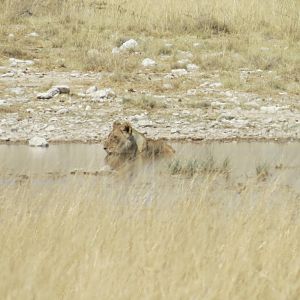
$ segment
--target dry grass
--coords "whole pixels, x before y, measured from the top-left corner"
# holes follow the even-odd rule
[[[49,69],[58,68],[77,69],[97,71],[113,71],[118,74],[130,75],[140,68],[141,58],[150,57],[160,61],[161,55],[170,55],[170,59],[160,63],[160,69],[167,70],[178,60],[177,50],[191,51],[194,56],[193,62],[198,64],[201,70],[208,72],[217,70],[239,75],[239,67],[277,71],[283,80],[281,89],[298,93],[299,71],[300,58],[299,54],[300,24],[299,1],[294,0],[290,1],[272,0],[262,1],[256,0],[246,1],[224,0],[204,1],[191,0],[183,2],[179,0],[148,1],[94,0],[39,1],[29,0],[5,0],[0,2],[0,41],[0,59],[11,57],[39,59],[39,67]],[[139,45],[136,54],[130,53],[124,56],[112,55],[111,49],[129,38],[138,39]],[[273,90],[272,83],[262,87],[254,84],[249,87],[253,90],[258,89]],[[28,32],[38,32],[39,37],[29,37]],[[245,89],[249,86],[245,84],[239,87]],[[192,46],[196,41],[200,45],[197,47]],[[166,47],[166,43],[171,43],[173,47]],[[7,37],[11,32],[15,37]]]
[[[149,184],[142,185],[138,179],[129,179],[131,185],[112,189],[109,181],[96,179],[97,185],[77,185],[69,190],[64,184],[53,188],[41,189],[21,185],[17,188],[1,187],[0,206],[0,265],[3,276],[0,285],[0,294],[3,299],[195,299],[298,299],[300,286],[299,278],[300,250],[299,196],[276,188],[274,184],[265,185],[260,191],[256,183],[247,185],[234,197],[227,191],[215,193],[215,179],[211,177],[201,183],[180,179],[172,185],[170,181],[158,179]]]

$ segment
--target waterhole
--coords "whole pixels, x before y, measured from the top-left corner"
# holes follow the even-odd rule
[[[162,175],[165,182],[174,178],[183,180],[195,180],[195,177],[204,179],[207,175],[222,177],[224,182],[230,180],[240,184],[250,179],[261,181],[272,181],[275,185],[280,184],[300,192],[300,143],[296,142],[286,143],[238,142],[223,143],[216,142],[207,144],[178,143],[172,144],[176,152],[175,156],[167,161],[155,161],[150,164],[139,164],[134,173],[130,173],[131,179],[142,176],[146,182],[150,182]],[[106,175],[101,174],[101,170],[105,165],[105,158],[106,154],[101,144],[61,144],[53,145],[48,148],[35,148],[24,145],[0,145],[0,188],[7,185],[28,181],[32,184],[43,186],[56,182],[66,183],[69,178],[74,178],[82,184],[90,177],[96,177],[92,180],[97,182],[105,180]]]

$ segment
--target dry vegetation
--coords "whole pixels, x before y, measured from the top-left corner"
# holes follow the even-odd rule
[[[0,206],[0,267],[3,275],[0,285],[1,299],[198,299],[298,299],[299,294],[300,250],[299,196],[276,188],[274,184],[264,185],[261,190],[256,184],[248,184],[233,198],[230,191],[216,192],[216,179],[213,175],[200,183],[193,180],[176,179],[173,183],[158,179],[143,185],[140,179],[129,179],[130,184],[114,189],[105,179],[94,181],[98,185],[72,186],[60,185],[45,189],[31,188],[25,184],[15,187],[1,187]]]
[[[46,181],[37,187],[20,181],[20,185],[7,186],[6,182],[0,181],[0,265],[2,276],[0,283],[0,299],[234,299],[298,299],[300,291],[300,239],[299,196],[268,181],[270,171],[267,165],[257,165],[256,180],[245,185],[219,187],[215,176],[221,176],[227,185],[226,176],[230,167],[225,160],[220,166],[210,161],[205,164],[192,162],[169,164],[169,173],[174,174],[173,179],[159,177],[145,184],[138,175],[117,183],[98,176],[93,183],[48,185]],[[1,0],[0,5],[0,62],[12,57],[23,59],[36,59],[36,65],[42,69],[106,71],[114,72],[108,80],[115,85],[131,82],[141,86],[143,82],[135,81],[142,57],[149,57],[159,60],[161,55],[170,56],[155,71],[160,72],[169,71],[178,59],[176,50],[191,51],[193,55],[192,61],[208,74],[218,71],[226,87],[254,91],[284,90],[293,93],[300,93],[300,2],[296,0],[212,0],[159,0],[146,1],[96,0]],[[162,109],[156,97],[126,98],[124,104],[149,110]],[[136,38],[139,42],[138,54],[128,53],[120,56],[112,55],[111,50],[128,38]],[[240,68],[259,69],[270,73],[266,81],[254,75],[246,83],[240,80]],[[38,37],[27,36],[31,32],[38,32]],[[166,47],[165,43],[172,43],[173,47]],[[178,82],[178,89],[185,83]],[[205,179],[197,182],[199,176]],[[207,106],[205,100],[200,105]]]
[[[61,68],[100,71],[115,71],[116,75],[111,78],[119,80],[133,78],[140,65],[141,57],[151,57],[157,60],[161,54],[170,55],[171,59],[160,64],[159,70],[169,70],[177,59],[177,50],[188,50],[194,54],[193,62],[199,65],[201,69],[207,72],[220,71],[225,85],[231,88],[254,90],[283,90],[299,94],[300,66],[300,3],[296,0],[268,0],[264,1],[254,0],[225,0],[204,1],[192,0],[187,1],[175,0],[152,1],[90,0],[41,1],[27,0],[3,0],[0,4],[0,37],[1,41],[0,52],[0,59],[11,57],[39,59],[39,66],[46,69]],[[111,54],[112,48],[120,44],[128,38],[136,38],[139,42],[139,56],[129,53],[126,57]],[[245,82],[238,81],[240,68],[259,69],[273,72],[263,85],[260,75]],[[38,32],[39,37],[26,36],[31,32]],[[170,48],[165,46],[166,42],[174,45]],[[199,47],[194,47],[193,43],[199,43]],[[13,38],[8,36],[14,34]]]

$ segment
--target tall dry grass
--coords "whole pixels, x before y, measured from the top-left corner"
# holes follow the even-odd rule
[[[300,13],[298,0],[268,0],[264,1],[254,0],[225,0],[202,1],[192,0],[185,1],[175,0],[133,1],[111,0],[102,1],[92,0],[67,0],[63,1],[57,0],[38,1],[34,0],[3,0],[1,4],[2,18],[14,22],[22,22],[27,16],[42,17],[46,21],[60,22],[80,28],[84,24],[87,33],[89,28],[94,26],[102,30],[110,29],[119,31],[150,32],[156,32],[160,34],[164,32],[181,33],[192,32],[197,34],[205,30],[217,32],[240,33],[263,31],[274,36],[278,36],[299,38]]]
[[[150,57],[159,60],[162,53],[166,53],[165,43],[173,43],[173,49],[167,49],[172,61],[160,62],[156,72],[169,71],[179,58],[175,55],[177,50],[191,51],[194,56],[193,62],[206,72],[223,71],[222,76],[225,86],[236,89],[241,88],[252,91],[266,90],[268,92],[282,90],[299,94],[300,28],[300,3],[296,0],[268,0],[264,1],[254,0],[201,0],[190,0],[186,1],[176,0],[135,0],[131,1],[113,0],[49,0],[45,1],[27,0],[2,0],[0,4],[0,61],[5,61],[10,57],[29,59],[35,59],[40,69],[72,69],[113,72],[117,75],[111,77],[109,84],[123,84],[139,70],[142,57]],[[240,68],[259,69],[275,72],[264,86],[260,77],[244,84],[238,80],[232,80],[240,75]],[[112,55],[112,49],[128,38],[136,38],[140,44],[137,50],[140,55]],[[39,37],[34,38],[28,37],[28,32],[38,32]],[[193,44],[200,41],[201,46],[194,49]],[[143,82],[143,89],[147,83]]]
[[[299,276],[300,268],[300,247],[299,196],[279,189],[273,183],[259,190],[253,183],[232,197],[228,191],[215,193],[215,181],[211,178],[198,185],[194,180],[179,181],[173,186],[169,181],[157,180],[155,189],[151,184],[139,185],[137,179],[130,180],[132,184],[115,188],[109,182],[96,180],[94,185],[56,186],[39,190],[29,186],[3,187],[0,198],[0,265],[2,276],[0,283],[0,294],[2,299],[228,299],[298,299],[300,286]]]

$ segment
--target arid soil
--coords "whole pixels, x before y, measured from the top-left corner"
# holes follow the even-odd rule
[[[300,113],[299,96],[280,91],[271,95],[240,92],[224,88],[217,72],[207,74],[191,64],[189,68],[173,70],[169,73],[158,73],[144,66],[129,79],[121,83],[110,79],[116,74],[95,72],[83,73],[78,71],[66,72],[56,71],[40,72],[33,62],[9,60],[0,67],[0,142],[25,143],[34,136],[45,137],[50,143],[59,142],[100,142],[108,133],[114,120],[128,119],[135,128],[150,137],[174,140],[232,140],[245,139],[300,140]],[[38,94],[58,85],[67,85],[71,91],[66,94],[58,94],[49,99],[38,99]],[[259,77],[263,81],[267,71],[240,69],[240,79],[245,80],[252,76]],[[176,85],[180,80],[187,88],[176,89]]]

